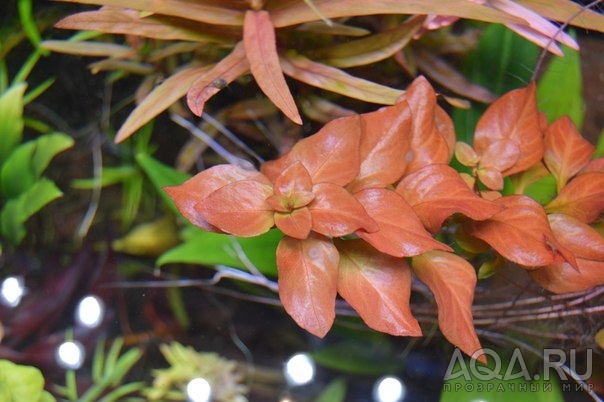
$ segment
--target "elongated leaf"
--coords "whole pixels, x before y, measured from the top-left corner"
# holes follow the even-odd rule
[[[441,251],[431,251],[412,259],[412,269],[419,279],[427,285],[434,295],[438,309],[438,322],[442,333],[452,344],[458,347],[467,355],[471,355],[482,347],[475,332],[472,315],[472,305],[477,278],[474,269],[468,261],[454,254]],[[486,359],[483,354],[478,360],[486,364]]]
[[[5,203],[0,215],[0,231],[3,237],[7,239],[16,246],[22,241],[26,234],[24,223],[34,214],[50,202],[62,195],[62,193],[53,182],[44,177],[36,182],[24,192],[17,197],[9,200]]]
[[[368,1],[360,0],[342,0],[338,1],[328,0],[312,0],[316,7],[325,17],[330,18],[348,17],[352,16],[382,14],[437,14],[477,20],[481,21],[502,23],[509,22],[522,22],[522,20],[489,7],[462,0],[453,0],[445,2],[438,0],[415,0],[411,1],[385,0]],[[314,11],[303,2],[288,2],[281,6],[270,11],[275,27],[288,26],[321,19]]]
[[[356,99],[379,104],[394,104],[403,91],[352,76],[337,68],[313,61],[303,56],[291,53],[281,57],[280,61],[282,70],[286,75],[310,85]]]
[[[164,164],[158,161],[148,154],[140,153],[135,156],[137,162],[149,178],[151,182],[160,195],[166,202],[167,205],[176,213],[177,209],[166,191],[164,191],[164,187],[169,186],[174,186],[183,182],[190,178],[189,174],[178,171],[170,166]]]
[[[544,153],[543,136],[540,126],[535,94],[536,92],[534,82],[527,87],[522,89],[511,91],[492,104],[478,121],[474,138],[474,149],[483,157],[481,162],[488,166],[497,166],[497,160],[490,161],[483,158],[491,145],[498,144],[502,147],[506,147],[506,142],[510,142],[517,146],[520,154],[515,164],[502,172],[504,176],[523,171],[540,161]],[[488,154],[496,158],[496,153],[492,148]]]
[[[249,11],[245,13],[243,36],[246,56],[249,63],[251,72],[260,88],[283,113],[294,122],[301,125],[302,121],[291,93],[287,85],[280,66],[275,33],[268,11]]]
[[[536,11],[543,16],[551,20],[562,22],[568,21],[573,25],[591,30],[595,30],[600,32],[604,32],[604,16],[593,10],[585,9],[579,4],[572,1],[564,0],[517,0],[517,2]]]
[[[558,192],[566,185],[567,181],[584,168],[590,160],[595,151],[595,147],[581,136],[571,119],[567,116],[563,116],[554,122],[547,130],[545,134],[545,150],[543,159],[546,166],[556,179]]]
[[[234,47],[231,53],[211,68],[203,72],[193,83],[187,91],[187,102],[189,107],[194,114],[201,116],[206,101],[226,86],[248,71],[249,65],[245,56],[245,51],[242,41]]]
[[[344,68],[370,64],[380,61],[392,56],[406,45],[421,26],[425,17],[421,16],[417,16],[411,18],[406,22],[398,26],[372,36],[338,45],[331,47],[319,49],[308,54],[309,58],[331,65],[335,67]]]
[[[604,208],[604,172],[589,172],[576,177],[565,186],[559,193],[556,198],[545,207],[548,213],[558,212],[566,214],[576,218],[585,223],[589,223],[597,219]]]
[[[124,56],[135,51],[131,47],[117,44],[104,42],[82,41],[49,40],[45,40],[40,45],[42,48],[56,52],[71,54],[90,56],[119,57]]]
[[[438,233],[445,219],[455,213],[461,213],[475,220],[486,220],[503,209],[497,205],[478,196],[468,187],[457,171],[447,165],[435,164],[425,167],[405,177],[396,187],[396,192],[402,195],[422,221],[425,227],[433,233]]]
[[[23,121],[23,97],[27,86],[24,82],[12,86],[0,95],[0,166],[3,163],[13,150],[21,141],[24,124]]]
[[[339,237],[352,234],[359,229],[363,229],[369,232],[378,231],[378,225],[366,211],[356,198],[345,189],[337,185],[330,183],[320,183],[313,186],[313,192],[316,198],[308,205],[312,218],[312,230],[327,236],[335,237]]]
[[[279,295],[285,309],[298,325],[315,335],[321,337],[325,336],[331,327],[335,318],[335,300],[337,292],[337,288],[339,257],[338,251],[331,241],[321,236],[315,236],[304,240],[299,240],[287,237],[283,238],[280,242],[277,249],[277,262],[279,281]]]
[[[400,156],[408,152],[411,142],[408,134],[411,124],[411,114],[407,102],[401,101],[390,107],[384,107],[375,112],[360,115],[361,132],[360,149],[360,171],[354,182],[348,186],[349,191],[354,192],[370,187],[386,187],[396,182],[404,173],[406,166],[406,160]]]
[[[299,161],[306,169],[310,173],[313,183],[321,183],[325,182],[344,186],[349,183],[358,175],[360,161],[359,148],[361,129],[358,115],[353,115],[335,120],[325,125],[319,132],[296,143],[289,153],[276,160],[265,163],[260,170],[273,181],[289,166]]]
[[[163,0],[159,2],[154,0],[59,0],[65,2],[87,4],[93,4],[107,6],[114,6],[133,9],[156,14],[168,15],[210,24],[239,26],[243,25],[243,12],[236,10],[179,0]]]
[[[186,94],[192,84],[200,74],[204,73],[208,70],[208,66],[200,67],[189,66],[171,76],[151,91],[139,105],[133,110],[119,130],[116,135],[115,141],[119,143],[126,139],[145,124],[167,109]]]
[[[379,188],[369,188],[356,193],[355,195],[367,212],[379,225],[379,231],[369,232],[362,230],[356,232],[359,236],[380,251],[395,257],[406,257],[418,255],[434,249],[452,251],[449,247],[433,239],[423,226],[422,223],[408,203],[398,194],[389,189]]]
[[[532,199],[521,195],[501,197],[493,202],[505,209],[487,220],[478,222],[466,222],[465,227],[468,233],[486,242],[507,259],[521,265],[528,267],[536,267],[549,265],[557,261],[564,261],[560,250],[564,249],[555,238],[552,232],[543,207]]]
[[[405,260],[401,258],[392,257],[379,252],[364,241],[358,239],[347,241],[338,241],[336,245],[340,253],[338,284],[338,293],[356,310],[367,325],[373,329],[393,335],[402,336],[421,336],[421,330],[417,321],[412,315],[409,304],[411,291],[411,272]]]

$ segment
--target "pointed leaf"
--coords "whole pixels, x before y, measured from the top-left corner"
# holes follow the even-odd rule
[[[113,57],[118,58],[133,53],[135,50],[128,46],[104,42],[83,41],[63,40],[48,40],[41,42],[40,46],[45,49],[55,52],[89,56],[96,56]]]
[[[246,56],[249,63],[251,72],[260,88],[283,113],[294,122],[301,125],[302,121],[291,93],[284,78],[280,65],[276,42],[275,31],[268,11],[256,11],[248,10],[245,14],[243,36]]]
[[[192,83],[196,80],[198,76],[206,71],[209,67],[191,67],[189,66],[172,75],[158,86],[154,88],[132,112],[128,117],[117,133],[115,139],[117,143],[121,142],[127,138],[144,125],[169,107],[185,95]]]
[[[503,147],[508,141],[517,146],[520,154],[515,164],[501,173],[506,176],[525,170],[541,160],[543,153],[543,137],[540,126],[535,93],[535,84],[531,83],[528,87],[509,92],[491,105],[478,121],[474,138],[474,148],[482,158],[491,145],[498,144]],[[483,157],[481,162],[491,166],[497,166],[497,160],[488,160]],[[488,154],[495,158],[497,153],[492,148]]]
[[[472,147],[468,144],[464,142],[458,141],[455,147],[455,156],[458,161],[463,165],[469,167],[476,167],[480,161],[480,157]]]
[[[411,110],[412,117],[411,132],[411,146],[404,158],[408,163],[406,171],[407,174],[417,170],[427,165],[435,163],[448,163],[455,149],[449,149],[449,145],[447,139],[440,133],[440,126],[437,122],[436,111],[436,96],[432,87],[424,77],[420,76],[414,80],[405,93],[401,98],[407,101]]]
[[[566,214],[574,217],[585,223],[589,223],[597,219],[604,208],[604,172],[589,172],[576,177],[562,189],[554,200],[548,204],[545,208],[548,213],[558,212]]]
[[[429,165],[405,177],[398,185],[396,189],[412,207],[427,229],[433,233],[437,233],[445,219],[454,213],[461,213],[475,220],[484,220],[501,211],[502,207],[481,198],[472,192],[458,172],[446,165]]]
[[[410,309],[411,279],[411,272],[405,260],[400,258],[396,258],[380,253],[362,240],[338,241],[336,245],[340,253],[339,273],[337,286],[338,292],[359,314],[366,324],[373,329],[393,335],[400,336],[421,336],[421,330],[417,321],[413,316]]]
[[[356,99],[368,102],[383,104],[394,104],[403,91],[353,76],[337,68],[313,61],[303,56],[291,53],[281,57],[281,67],[284,73],[293,78],[309,85]]]
[[[568,116],[564,116],[554,122],[547,130],[545,134],[545,150],[543,158],[546,166],[556,179],[558,192],[566,185],[567,181],[584,168],[590,160],[595,151],[595,147],[581,136],[573,122]]]
[[[367,212],[379,225],[379,230],[371,233],[361,230],[356,232],[359,236],[380,251],[395,257],[406,257],[418,255],[434,249],[452,251],[449,247],[435,240],[425,229],[422,223],[413,210],[400,195],[391,190],[380,188],[369,188],[356,193],[355,196],[363,206]]]
[[[573,25],[600,32],[604,32],[604,16],[593,10],[586,9],[581,5],[571,1],[565,0],[517,0],[517,2],[537,12],[544,17],[548,19],[561,22],[568,21]],[[573,18],[579,14],[579,18]]]
[[[477,278],[474,269],[470,263],[457,255],[441,251],[432,251],[412,259],[412,269],[419,279],[427,285],[434,295],[438,309],[438,318],[439,326],[444,336],[453,344],[458,347],[465,353],[470,356],[481,347],[473,325],[472,306]],[[478,359],[486,364],[486,358],[484,354]]]
[[[280,299],[285,309],[298,325],[315,335],[321,337],[325,336],[331,327],[335,318],[335,302],[337,290],[339,255],[337,250],[331,241],[321,236],[314,236],[304,240],[299,240],[288,237],[282,239],[277,248],[277,260],[279,283],[279,293]]]
[[[286,235],[298,239],[306,239],[311,231],[312,225],[312,216],[309,209],[305,207],[288,212],[279,212],[275,213],[274,218],[275,224],[279,230],[280,230]]]
[[[265,200],[273,194],[272,186],[257,180],[243,180],[227,184],[213,192],[193,207],[210,223],[224,232],[238,236],[245,237],[257,236],[266,232],[274,226],[274,211]]]
[[[411,115],[407,102],[401,101],[390,107],[384,107],[375,112],[360,115],[361,130],[360,151],[360,171],[356,179],[348,188],[353,193],[368,187],[386,187],[398,181],[405,171],[406,165],[405,160],[400,156],[407,153],[410,145],[409,134],[411,123]]]
[[[521,195],[515,195],[500,198],[494,201],[497,205],[505,208],[488,220],[477,222],[467,222],[464,227],[469,234],[488,243],[499,253],[509,260],[518,264],[529,267],[545,266],[564,259],[560,250],[565,249],[555,238],[552,232],[543,207],[531,198]]]
[[[301,192],[307,192],[312,191],[312,178],[302,163],[298,162],[295,162],[288,167],[275,179],[274,188],[275,194],[291,197],[295,196],[296,193]]]
[[[201,172],[186,181],[182,185],[163,187],[164,191],[173,199],[176,206],[182,215],[191,222],[197,226],[209,231],[219,231],[217,228],[209,224],[205,218],[196,210],[195,206],[213,192],[228,184],[243,180],[254,180],[269,184],[270,182],[257,171],[248,171],[233,165],[218,165]]]
[[[359,150],[360,132],[359,115],[337,119],[325,125],[319,132],[296,143],[289,153],[274,161],[266,162],[260,170],[273,181],[289,166],[300,161],[312,178],[313,183],[321,183],[326,182],[344,186],[349,183],[359,174]]]
[[[198,116],[202,115],[206,101],[226,86],[248,71],[249,67],[245,53],[245,49],[241,41],[233,49],[231,53],[211,68],[206,68],[195,80],[188,89],[187,94],[187,103],[192,112]]]
[[[378,224],[368,215],[366,211],[356,198],[343,188],[337,185],[329,183],[320,183],[313,186],[313,191],[315,198],[308,207],[312,215],[312,230],[327,236],[336,237],[340,237],[354,233],[358,229],[362,228],[370,232],[378,230]]]

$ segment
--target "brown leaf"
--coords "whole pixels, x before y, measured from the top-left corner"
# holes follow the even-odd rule
[[[547,130],[545,134],[545,150],[543,158],[546,166],[556,179],[558,192],[565,186],[569,179],[574,176],[586,166],[595,151],[595,147],[581,136],[571,119],[567,116],[563,116],[554,122]]]
[[[499,253],[512,262],[528,267],[534,267],[545,266],[564,259],[564,256],[573,255],[566,252],[559,252],[565,248],[554,238],[545,212],[540,204],[528,197],[521,195],[513,195],[496,199],[494,203],[505,209],[485,221],[465,223],[465,230],[471,235],[488,243]]]
[[[571,180],[545,208],[548,213],[563,213],[574,217],[585,223],[589,223],[597,219],[604,208],[604,172],[588,172],[580,175]]]
[[[421,336],[421,330],[417,321],[413,316],[409,306],[411,290],[411,272],[405,260],[385,255],[377,251],[362,240],[338,241],[336,245],[340,253],[339,273],[337,286],[338,292],[359,314],[365,323],[373,329],[393,335],[400,336]]]
[[[434,295],[438,308],[438,318],[439,326],[444,336],[454,345],[458,347],[465,353],[470,356],[482,347],[474,329],[472,314],[472,306],[477,278],[474,269],[468,261],[454,254],[441,251],[431,251],[412,258],[412,269],[419,279],[427,285]],[[483,353],[478,360],[486,364],[486,357]]]
[[[247,72],[249,68],[244,49],[243,43],[239,42],[233,49],[231,53],[225,57],[218,63],[199,76],[192,84],[188,90],[187,95],[187,103],[192,112],[198,116],[202,115],[206,101],[236,79]]]
[[[379,230],[371,233],[361,230],[355,233],[380,251],[395,257],[406,257],[418,255],[434,249],[452,251],[449,247],[433,239],[426,230],[413,210],[400,195],[391,190],[383,188],[368,188],[355,194],[355,196],[363,206],[367,212],[379,225]]]
[[[191,67],[189,66],[172,75],[149,93],[144,99],[130,114],[117,133],[115,139],[116,143],[122,142],[145,124],[164,111],[185,95],[191,85],[199,75],[207,71],[208,67]]]
[[[537,108],[535,84],[531,83],[528,87],[508,92],[489,107],[478,121],[474,138],[474,148],[481,157],[481,162],[488,166],[498,166],[497,151],[489,147],[498,144],[501,148],[510,143],[518,149],[519,155],[513,166],[502,171],[504,176],[523,171],[540,161],[543,155],[543,137],[539,122],[539,116]],[[489,158],[494,158],[493,160],[483,157],[489,149]]]
[[[247,60],[248,60],[251,72],[260,88],[283,113],[294,122],[301,125],[302,121],[291,93],[288,87],[282,72],[277,51],[275,31],[268,12],[263,10],[259,11],[248,10],[245,14],[243,34],[243,38]]]
[[[568,21],[572,25],[601,32],[604,32],[604,16],[596,11],[584,8],[584,6],[568,0],[515,0],[519,3],[537,12],[541,15],[550,20],[564,22]]]
[[[87,41],[61,40],[46,40],[40,43],[40,47],[55,52],[80,55],[89,56],[95,56],[119,58],[135,52],[131,47],[112,43]]]
[[[276,251],[279,283],[279,293],[280,299],[285,309],[298,325],[315,335],[321,337],[325,336],[331,327],[335,318],[335,302],[337,290],[339,255],[337,250],[331,241],[321,236],[314,236],[305,240],[299,240],[288,237],[284,237],[280,242]]]
[[[407,176],[397,185],[396,190],[412,207],[423,223],[425,227],[433,233],[437,233],[446,218],[455,213],[461,213],[475,220],[483,220],[491,217],[502,210],[502,207],[481,198],[472,192],[458,172],[446,165],[440,164],[427,166]]]

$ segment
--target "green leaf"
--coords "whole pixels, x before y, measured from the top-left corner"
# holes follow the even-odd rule
[[[550,123],[564,115],[568,115],[573,121],[580,131],[583,123],[584,115],[583,85],[582,80],[580,55],[578,51],[572,49],[565,46],[563,48],[565,55],[564,57],[553,57],[538,83],[537,90],[537,95],[539,102],[539,109],[545,113]]]
[[[135,166],[129,165],[122,165],[124,166],[110,167],[103,167],[103,172],[100,180],[92,178],[90,179],[79,179],[72,181],[71,186],[76,189],[91,189],[97,187],[97,186],[104,187],[120,183],[135,176],[139,171]]]
[[[0,188],[3,195],[7,198],[12,198],[17,196],[25,191],[35,183],[55,155],[72,146],[74,142],[72,138],[62,133],[52,133],[40,137],[35,140],[22,144],[15,149],[5,162],[0,171]]]
[[[207,232],[192,226],[185,233],[186,239],[184,243],[168,251],[158,258],[157,264],[162,265],[173,263],[187,263],[205,265],[225,265],[241,269],[246,269],[246,265],[237,254],[235,242],[239,244],[245,255],[264,275],[277,276],[275,252],[279,241],[283,235],[279,230],[272,230],[263,235],[251,238],[237,238],[229,235]]]
[[[17,145],[21,142],[23,129],[24,125],[23,120],[23,98],[25,90],[27,86],[24,82],[10,87],[0,96],[0,164],[1,166]]]
[[[36,182],[28,189],[17,197],[7,201],[0,213],[0,234],[12,243],[16,245],[20,243],[26,234],[24,223],[34,214],[48,203],[62,195],[62,193],[51,180],[43,178]]]
[[[344,373],[376,376],[399,371],[403,366],[404,362],[391,354],[391,350],[383,346],[377,346],[374,344],[370,347],[359,342],[349,341],[333,345],[312,353],[312,357],[319,365]]]
[[[43,395],[44,379],[40,370],[34,367],[15,364],[7,360],[0,360],[0,401],[28,401],[37,402],[43,400],[49,400],[47,395],[42,400]],[[50,399],[54,401],[54,398]]]
[[[315,402],[344,402],[346,395],[346,380],[338,378],[331,381],[314,401]]]
[[[173,168],[158,161],[151,156],[145,153],[138,153],[135,158],[154,186],[170,208],[174,212],[178,214],[178,211],[172,200],[163,189],[163,187],[181,184],[189,178],[191,177],[189,174],[181,172]]]

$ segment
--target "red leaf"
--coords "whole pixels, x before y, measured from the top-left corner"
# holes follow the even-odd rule
[[[241,180],[255,180],[267,184],[271,184],[262,174],[256,171],[248,171],[234,165],[218,165],[205,170],[197,174],[182,184],[177,186],[164,187],[164,191],[174,200],[175,204],[182,215],[194,224],[208,231],[221,232],[219,229],[209,224],[206,220],[195,208],[197,204],[206,198],[209,194],[226,185]]]
[[[504,176],[523,171],[540,161],[543,155],[543,137],[539,122],[539,116],[537,108],[535,84],[531,83],[528,87],[509,92],[491,105],[478,121],[474,138],[474,148],[482,158],[481,162],[488,166],[498,166],[497,149],[489,150],[489,160],[484,157],[489,147],[497,143],[503,150],[507,143],[511,143],[518,148],[519,155],[514,165],[502,172]]]
[[[418,255],[433,249],[452,251],[449,247],[435,240],[425,229],[422,223],[413,210],[400,195],[391,190],[380,188],[369,188],[354,194],[367,212],[379,225],[379,230],[372,233],[360,230],[355,233],[380,251],[395,257],[406,257]]]
[[[348,190],[354,193],[367,187],[386,187],[398,181],[404,173],[406,166],[406,162],[401,156],[408,152],[410,144],[409,132],[411,124],[411,114],[407,102],[403,101],[391,106],[382,108],[375,112],[360,115],[361,132],[360,147],[360,156],[361,160],[360,171],[354,182],[349,185]]]
[[[367,213],[359,201],[347,191],[343,188],[337,185],[329,183],[321,183],[313,186],[313,191],[315,198],[308,207],[312,215],[312,230],[327,236],[336,237],[340,237],[354,233],[358,229],[362,228],[370,232],[378,230],[378,225]]]
[[[302,125],[302,120],[282,72],[277,51],[275,32],[268,10],[255,11],[249,10],[245,12],[243,36],[245,51],[251,72],[260,88],[277,107],[289,118],[296,123]]]
[[[467,222],[464,227],[469,234],[490,244],[496,251],[509,260],[518,264],[529,267],[545,266],[562,259],[562,255],[573,255],[558,251],[565,249],[557,241],[552,232],[545,212],[540,204],[528,197],[521,195],[513,195],[496,199],[494,203],[505,209],[487,220],[479,222]]]
[[[296,162],[301,162],[309,173],[314,184],[326,182],[344,186],[351,182],[359,174],[359,165],[360,117],[356,115],[334,120],[327,124],[317,133],[298,142],[287,154],[276,160],[267,162],[262,166],[261,171],[273,181],[289,166]]]
[[[187,103],[192,112],[198,116],[202,115],[206,101],[230,83],[248,71],[249,67],[248,63],[245,57],[245,50],[242,42],[240,42],[234,48],[230,54],[224,58],[211,69],[200,76],[192,85],[189,89],[187,95]]]
[[[567,116],[563,116],[554,122],[547,130],[545,134],[545,150],[543,158],[548,170],[555,176],[559,192],[564,187],[569,179],[574,176],[586,166],[590,160],[596,148],[583,138],[577,130],[571,119]]]
[[[340,253],[339,273],[337,286],[338,292],[359,314],[368,326],[379,331],[398,336],[421,336],[421,330],[417,321],[412,315],[409,304],[411,289],[411,272],[405,260],[389,256],[379,252],[360,239],[347,241],[338,241],[336,245]]]
[[[589,172],[576,177],[561,190],[555,199],[550,202],[545,208],[548,213],[552,213],[557,212],[572,216],[585,223],[589,223],[597,219],[604,208],[604,172]]]
[[[411,133],[411,147],[404,156],[405,161],[409,163],[405,172],[410,173],[423,167],[429,164],[440,163],[446,164],[450,161],[454,148],[449,149],[449,142],[439,130],[444,125],[444,117],[440,113],[437,122],[436,111],[436,98],[434,90],[425,78],[421,76],[413,81],[401,98],[402,100],[406,100],[410,107],[412,116]],[[449,127],[448,124],[443,127]]]
[[[213,192],[195,206],[195,210],[203,215],[208,222],[227,233],[243,237],[250,237],[257,236],[266,232],[274,225],[274,212],[266,200],[273,193],[272,186],[255,180],[244,180],[228,184]]]
[[[458,347],[465,353],[470,356],[481,347],[473,325],[472,312],[473,297],[477,279],[474,269],[470,263],[463,258],[453,254],[441,251],[431,251],[412,259],[412,269],[419,279],[427,285],[434,295],[438,308],[438,318],[439,326],[444,336],[453,344]],[[486,364],[486,358],[483,354],[478,360]]]
[[[279,280],[279,293],[280,299],[285,309],[296,322],[300,326],[315,335],[321,337],[325,336],[331,327],[335,318],[335,302],[337,290],[339,255],[337,250],[331,241],[321,236],[314,236],[304,240],[299,240],[288,237],[284,237],[278,245],[276,254]]]
[[[304,208],[297,209],[290,212],[280,213],[282,212],[275,213],[274,217],[275,225],[286,235],[298,239],[305,239],[308,237],[312,227],[312,216],[308,208],[304,207]]]
[[[456,170],[446,165],[436,164],[427,166],[405,177],[398,185],[396,189],[412,207],[427,229],[433,233],[437,233],[445,219],[454,213],[461,213],[475,220],[486,220],[498,212],[503,208],[491,202],[483,199],[472,192]]]

